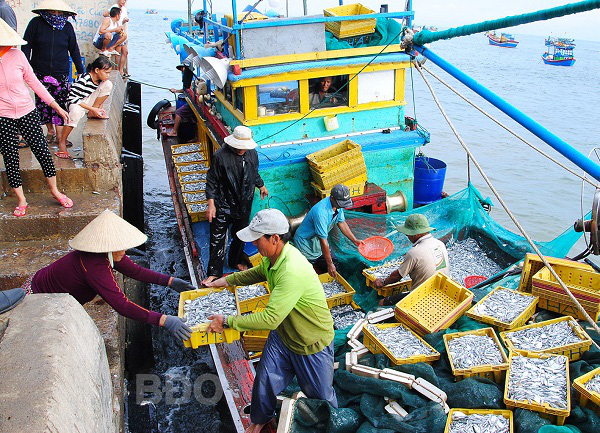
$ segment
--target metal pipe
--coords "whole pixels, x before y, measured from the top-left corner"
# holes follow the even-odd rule
[[[307,0],[303,0],[303,10],[304,16],[307,16]]]
[[[203,43],[206,44],[208,40],[207,37],[208,37],[207,32],[207,24],[204,20],[202,24],[203,34]],[[207,0],[203,0],[203,6],[204,16],[206,19],[207,13]]]
[[[453,65],[442,58],[429,49],[421,46],[415,46],[415,50],[431,61],[445,71],[524,127],[564,156],[595,179],[600,181],[600,166],[589,158],[541,125],[530,117],[472,78]]]
[[[192,6],[192,1],[194,0],[188,0],[188,21],[188,31],[190,35],[192,33],[193,25],[191,14]]]

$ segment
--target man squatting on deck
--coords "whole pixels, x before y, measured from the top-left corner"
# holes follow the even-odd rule
[[[258,212],[247,227],[237,232],[237,236],[244,242],[252,242],[263,257],[259,265],[243,272],[237,272],[208,283],[209,287],[255,284],[266,280],[271,290],[270,299],[264,311],[242,316],[232,316],[214,315],[208,330],[214,332],[223,332],[223,328],[230,327],[239,331],[254,330],[271,330],[256,372],[252,393],[252,402],[250,412],[252,425],[245,431],[252,433],[257,433],[275,416],[276,398],[296,376],[301,389],[308,397],[325,400],[337,409],[337,400],[333,386],[333,341],[334,335],[333,322],[321,283],[311,264],[297,249],[288,242],[291,237],[289,223],[283,213],[276,209],[265,209]]]
[[[429,223],[425,215],[419,214],[413,214],[405,219],[404,225],[398,225],[397,230],[406,235],[413,245],[405,254],[403,263],[385,279],[377,278],[374,283],[376,289],[399,281],[408,274],[412,280],[412,291],[437,272],[441,270],[446,275],[450,275],[450,267],[447,250],[443,242],[433,237],[430,232],[436,230]],[[385,297],[378,304],[383,306],[394,305],[410,292]]]

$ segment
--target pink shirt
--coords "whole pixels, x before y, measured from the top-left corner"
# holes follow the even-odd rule
[[[0,57],[0,117],[13,118],[11,119],[21,118],[36,108],[25,85],[25,81],[33,91],[48,105],[54,101],[54,99],[36,77],[31,66],[25,56],[19,49],[11,48],[4,56]]]

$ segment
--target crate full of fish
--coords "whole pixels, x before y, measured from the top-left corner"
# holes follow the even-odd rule
[[[524,261],[519,285],[518,289],[519,291],[531,293],[532,289],[533,276],[546,266],[544,264],[537,254],[527,253]],[[559,265],[576,269],[589,270],[593,270],[592,267],[586,264],[564,259],[547,256],[543,256],[552,266]]]
[[[207,172],[207,170],[201,170],[199,171],[187,173],[179,173],[178,176],[180,184],[188,183],[193,182],[206,182]]]
[[[404,323],[421,335],[436,332],[449,327],[470,307],[473,299],[473,293],[454,281],[443,273],[439,271],[424,282],[417,288],[412,290],[406,297],[395,305],[395,316],[398,321]]]
[[[205,152],[205,146],[201,143],[187,143],[183,144],[171,145],[171,152],[173,156],[183,154],[198,152]]]
[[[252,330],[250,331],[246,331],[242,333],[245,350],[249,352],[262,352],[262,351],[270,333],[270,330]],[[259,307],[253,312],[257,313],[263,311],[264,311],[265,307]]]
[[[569,415],[571,406],[569,371],[569,361],[567,357],[562,355],[529,353],[527,356],[512,351],[509,358],[509,368],[504,393],[504,404],[510,408],[522,408],[537,412],[543,417],[548,419],[553,423],[560,426],[564,424],[565,420]]]
[[[181,163],[175,164],[176,169],[178,173],[189,173],[203,171],[207,171],[209,167],[208,162],[204,161],[199,162]]]
[[[385,262],[383,265],[363,269],[362,273],[366,279],[365,284],[369,287],[375,288],[374,283],[377,278],[385,279],[393,272],[398,269],[403,261],[403,257]],[[378,295],[383,297],[395,295],[401,293],[410,291],[412,280],[408,277],[392,284],[389,284],[381,288],[376,288]]]
[[[440,353],[433,348],[410,329],[404,325],[399,323],[388,323],[384,324],[371,324],[363,326],[363,343],[369,351],[375,354],[384,353],[391,361],[395,365],[416,363],[421,362],[432,363],[440,358]]]
[[[240,340],[240,332],[230,328],[224,329],[223,333],[218,333],[206,332],[211,320],[207,317],[216,314],[221,314],[229,316],[233,315],[237,315],[237,311],[234,294],[229,290],[221,288],[215,288],[211,289],[201,289],[190,291],[181,292],[179,300],[178,317],[182,318],[193,331],[190,339],[184,341],[184,346],[196,349],[200,346],[225,342],[230,343],[235,340]]]
[[[581,376],[574,380],[573,387],[578,393],[578,395],[580,406],[588,408],[600,416],[600,366],[590,372]]]
[[[204,181],[197,181],[195,182],[181,183],[181,187],[182,193],[204,192],[206,189],[206,182]]]
[[[461,380],[471,377],[479,377],[489,379],[497,383],[502,383],[508,368],[508,359],[493,329],[489,327],[481,329],[444,335],[443,337],[448,357],[453,373],[457,380]]]
[[[579,360],[585,351],[589,350],[592,344],[592,340],[579,324],[571,316],[565,316],[550,320],[525,326],[509,331],[501,332],[500,335],[506,347],[511,351],[523,353],[550,353],[563,355],[568,357],[572,361]]]
[[[503,287],[497,287],[466,312],[467,316],[478,321],[492,325],[499,331],[508,330],[523,326],[535,312],[538,301],[538,297],[527,293],[517,291]]]
[[[176,164],[187,163],[202,162],[206,162],[206,154],[200,150],[195,152],[188,153],[184,153],[177,155],[173,155],[173,162]]]
[[[355,291],[345,279],[338,273],[335,278],[330,276],[328,273],[319,275],[319,279],[322,284],[329,310],[336,305],[350,304],[355,293]]]
[[[235,286],[235,295],[237,307],[240,314],[254,311],[258,308],[266,308],[269,300],[270,294],[267,281],[256,284],[244,286]]]
[[[354,325],[357,321],[362,319],[365,317],[365,313],[354,301],[349,304],[345,304],[337,305],[331,308],[330,312],[332,316],[334,324],[334,329],[337,330],[344,329]]]
[[[191,222],[195,222],[202,221],[206,219],[206,211],[208,206],[207,202],[199,202],[197,203],[186,203],[186,208],[188,212]]]
[[[600,316],[600,274],[593,271],[558,264],[552,266],[555,271],[593,320],[597,322]],[[582,320],[586,319],[582,312],[578,309],[574,303],[564,291],[556,279],[547,268],[543,268],[532,277],[532,293],[540,298],[538,305],[539,307],[563,314],[567,314]]]
[[[473,432],[488,433],[513,433],[514,429],[513,424],[513,412],[510,410],[504,410],[494,409],[490,410],[478,409],[470,409],[454,408],[449,412],[444,433],[469,433]]]
[[[182,193],[185,204],[190,203],[206,202],[207,200],[206,193],[203,191],[195,191],[197,192],[186,193]]]

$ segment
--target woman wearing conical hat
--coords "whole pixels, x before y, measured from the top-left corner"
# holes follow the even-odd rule
[[[28,205],[23,190],[19,166],[18,133],[22,136],[30,146],[32,151],[39,163],[46,178],[52,195],[63,207],[68,208],[73,207],[73,202],[66,195],[61,193],[57,188],[55,167],[42,129],[39,123],[39,116],[25,83],[41,98],[55,110],[63,119],[68,120],[68,113],[60,107],[36,77],[29,63],[22,52],[14,46],[27,44],[7,23],[0,19],[0,152],[3,157],[8,182],[18,199],[18,203],[13,213],[17,218],[26,215]]]
[[[119,286],[113,274],[113,269],[126,276],[142,282],[167,286],[178,292],[196,289],[191,284],[183,280],[149,270],[136,264],[125,254],[126,250],[143,244],[147,239],[146,235],[111,211],[106,210],[92,221],[68,243],[74,250],[47,267],[40,269],[31,280],[30,293],[70,293],[80,304],[85,304],[99,295],[120,314],[128,318],[159,326],[163,326],[178,338],[184,340],[190,337],[191,330],[180,318],[148,310],[130,301]]]

